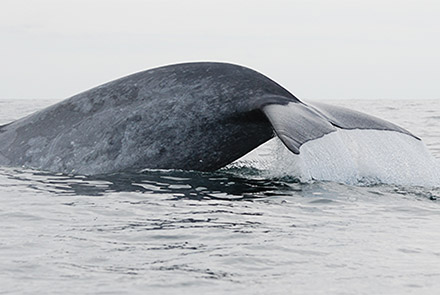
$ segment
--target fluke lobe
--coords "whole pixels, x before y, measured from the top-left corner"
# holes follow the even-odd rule
[[[174,169],[212,171],[227,165],[276,135],[293,153],[300,154],[300,148],[305,142],[319,138],[340,128],[345,129],[370,129],[395,131],[413,136],[407,131],[393,124],[371,116],[342,108],[320,104],[305,104],[281,86],[264,75],[245,67],[224,63],[201,62],[171,65],[144,71],[118,79],[79,94],[33,114],[0,127],[0,165],[27,167],[54,172],[85,174],[100,174],[124,171],[137,171],[148,168],[157,169]]]

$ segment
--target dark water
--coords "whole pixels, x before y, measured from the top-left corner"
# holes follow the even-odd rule
[[[138,174],[120,174],[92,177],[57,175],[16,168],[0,168],[0,294],[318,294],[437,294],[440,286],[440,189],[435,187],[374,184],[347,185],[334,182],[316,182],[301,183],[290,177],[268,178],[251,169],[232,169],[211,173],[175,171],[148,171]],[[346,101],[337,103],[363,110],[398,123],[422,137],[436,158],[440,159],[440,103],[436,101],[376,101]],[[0,122],[6,122],[49,103],[45,101],[34,103],[27,101],[0,101]]]

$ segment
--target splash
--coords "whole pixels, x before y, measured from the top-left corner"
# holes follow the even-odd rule
[[[318,139],[307,142],[300,149],[300,154],[296,155],[289,151],[277,137],[264,144],[233,163],[228,167],[241,167],[246,166],[258,169],[267,177],[283,177],[288,176],[297,178],[302,181],[307,182],[313,180],[333,181],[350,184],[373,184],[380,183],[415,186],[440,187],[440,164],[429,152],[423,142],[404,134],[390,131],[368,130],[341,130],[328,134]]]

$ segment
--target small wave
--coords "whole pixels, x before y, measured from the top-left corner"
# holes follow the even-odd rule
[[[377,184],[393,184],[411,186],[440,187],[440,164],[429,152],[422,142],[407,135],[389,131],[367,130],[338,130],[319,139],[308,142],[301,147],[299,156],[291,153],[278,138],[274,138],[227,167],[231,169],[237,169],[237,167],[252,167],[259,170],[262,176],[270,178],[291,176],[304,182],[316,180],[338,182],[348,184],[366,185]]]

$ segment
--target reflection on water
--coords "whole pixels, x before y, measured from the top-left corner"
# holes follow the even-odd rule
[[[390,190],[394,193],[404,195],[410,194],[419,197],[425,197],[436,201],[438,188],[408,187],[381,185],[369,182],[365,183],[359,183],[355,186],[346,185],[329,182],[315,182],[301,183],[298,179],[287,177],[268,179],[261,177],[258,170],[251,168],[234,168],[213,172],[184,171],[174,170],[147,170],[140,173],[120,173],[92,176],[55,174],[41,171],[2,167],[0,171],[0,176],[4,178],[0,185],[4,187],[26,187],[37,192],[50,193],[55,195],[104,196],[108,194],[120,192],[133,192],[171,196],[175,199],[186,199],[201,200],[205,199],[232,200],[243,200],[276,196],[307,195],[308,190],[322,187],[339,187],[363,190],[369,187],[374,187],[370,191],[380,195],[380,190]],[[319,192],[315,192],[311,195],[319,195]]]
[[[233,171],[204,172],[168,170],[148,170],[141,173],[118,173],[105,175],[91,176],[55,174],[32,170],[23,170],[11,168],[1,168],[0,173],[9,180],[3,186],[26,186],[31,189],[49,192],[60,195],[79,195],[100,196],[114,192],[143,192],[147,193],[171,195],[177,198],[201,199],[205,198],[214,199],[243,199],[282,194],[284,190],[290,191],[301,190],[301,185],[297,180],[288,178],[278,179],[267,179],[255,177],[259,173],[252,169],[243,168],[238,171],[243,177],[238,176],[237,169]]]

